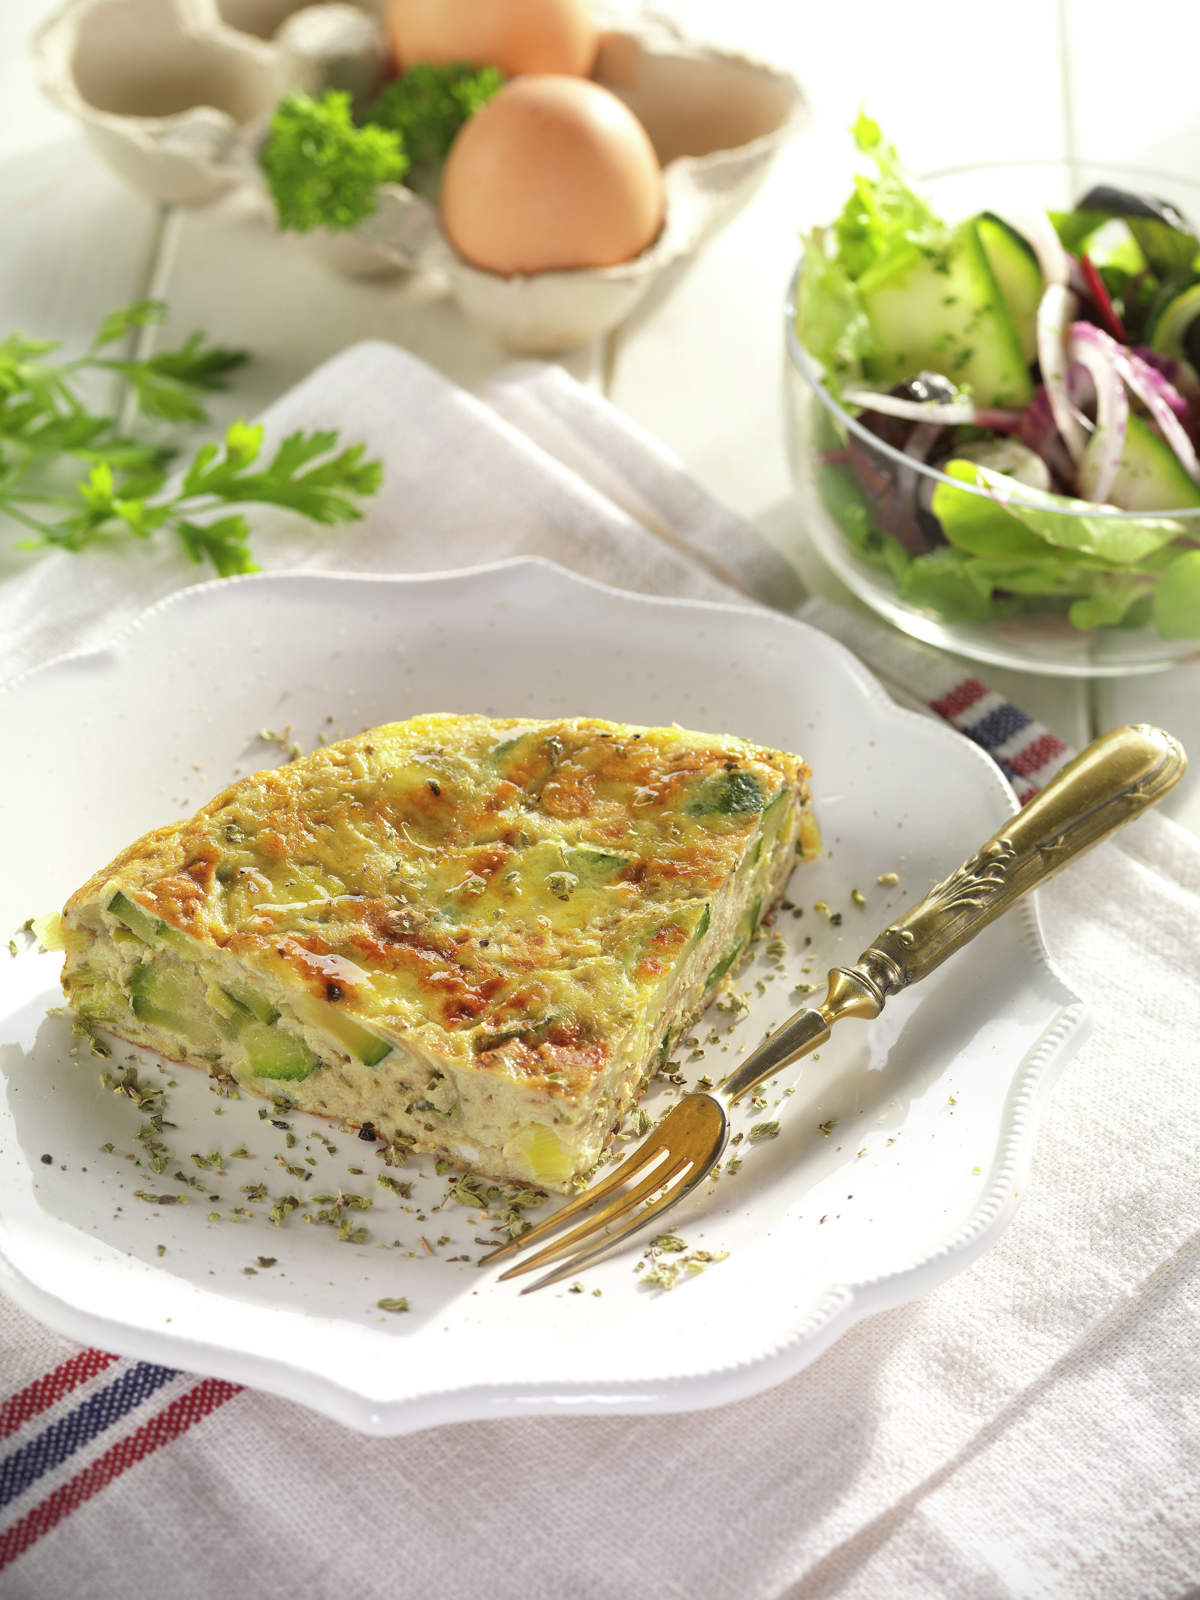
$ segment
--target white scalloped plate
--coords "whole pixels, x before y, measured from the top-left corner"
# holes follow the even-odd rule
[[[992,1243],[1012,1213],[1042,1100],[1083,1034],[1083,1008],[1050,966],[1031,906],[1006,919],[869,1026],[846,1022],[818,1057],[787,1070],[751,1120],[780,1120],[777,1138],[740,1145],[744,1165],[694,1195],[672,1221],[689,1246],[730,1255],[666,1293],[637,1286],[635,1247],[591,1271],[583,1286],[523,1296],[473,1264],[489,1224],[445,1198],[449,1180],[414,1162],[410,1202],[377,1186],[374,1146],[297,1116],[294,1146],[248,1101],[217,1100],[200,1074],[180,1069],[166,1104],[172,1160],[160,1176],[136,1166],[138,1108],[100,1085],[100,1062],[55,1014],[57,959],[28,953],[0,966],[0,1286],[57,1331],[113,1350],[277,1391],[362,1430],[391,1435],[453,1420],[546,1412],[649,1412],[721,1404],[794,1374],[864,1314],[927,1292]],[[892,912],[982,843],[1013,807],[989,761],[949,728],[897,708],[846,650],[820,633],[771,613],[628,595],[525,560],[430,577],[260,576],[191,588],[154,607],[103,651],[59,660],[14,682],[0,698],[0,746],[13,758],[0,795],[0,836],[9,842],[0,928],[54,905],[129,839],[200,804],[233,777],[280,759],[254,732],[290,724],[301,743],[434,709],[537,716],[576,714],[731,731],[809,758],[827,854],[792,879],[800,914],[776,920],[787,954],[760,958],[738,985],[750,991],[751,1013],[684,1069],[718,1076],[799,1002],[788,990],[859,952]],[[278,1229],[241,1189],[262,1180],[273,1194],[344,1186],[375,1198],[357,1246],[294,1214]],[[187,1196],[169,1208],[137,1199],[136,1190]],[[223,1150],[225,1175],[188,1159]],[[409,1313],[382,1313],[377,1300],[406,1295]],[[313,1179],[290,1178],[278,1161],[313,1165]],[[843,913],[840,928],[812,908],[820,900]],[[163,1083],[169,1075],[143,1060],[142,1077]],[[875,883],[895,870],[899,889]]]

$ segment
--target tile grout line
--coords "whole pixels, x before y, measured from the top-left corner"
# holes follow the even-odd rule
[[[180,229],[180,209],[169,205],[160,205],[157,209],[157,221],[139,288],[138,299],[163,299],[174,261],[175,251]],[[140,360],[153,353],[156,337],[155,325],[149,324],[134,330],[132,358]],[[120,414],[122,432],[128,431],[134,417],[134,402],[128,382],[123,387]]]
[[[1064,142],[1063,147],[1069,182],[1069,195],[1073,197],[1078,194],[1080,185],[1079,160],[1077,140],[1076,109],[1071,60],[1071,0],[1056,0],[1056,13],[1059,53],[1059,71]]]
[[[1059,51],[1059,69],[1063,134],[1063,150],[1068,176],[1068,198],[1073,199],[1079,194],[1081,186],[1071,45],[1071,0],[1056,0],[1056,15]],[[1086,737],[1096,738],[1100,731],[1100,685],[1097,679],[1084,680],[1082,696]]]

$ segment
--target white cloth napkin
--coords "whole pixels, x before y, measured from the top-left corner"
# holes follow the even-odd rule
[[[1200,1186],[1196,1177],[1200,1114],[1200,845],[1169,823],[1147,817],[1042,892],[1047,941],[1066,978],[1093,1006],[1095,1034],[1065,1071],[1045,1116],[1033,1170],[1014,1224],[981,1260],[917,1303],[871,1317],[798,1377],[748,1401],[686,1415],[547,1418],[452,1425],[398,1440],[365,1440],[292,1404],[245,1390],[97,1491],[75,1496],[71,1512],[33,1528],[50,1477],[0,1510],[0,1542],[23,1517],[25,1552],[0,1574],[5,1596],[366,1597],[469,1595],[584,1600],[978,1596],[1165,1597],[1193,1593],[1200,1567]],[[791,607],[801,598],[788,567],[606,406],[553,368],[519,367],[473,399],[388,345],[348,350],[267,413],[271,430],[334,424],[385,457],[387,484],[361,525],[317,533],[283,520],[255,546],[264,567],[436,570],[519,552],[539,553],[625,588],[715,598],[755,596]],[[201,575],[174,556],[45,557],[0,588],[0,675],[101,640],[158,596]],[[0,1394],[34,1391],[40,1373],[77,1359],[77,1349],[0,1303]],[[19,1439],[25,1401],[0,1408],[0,1431]],[[902,676],[903,658],[888,641],[888,676]],[[871,628],[853,634],[871,657]]]
[[[260,563],[274,570],[431,571],[471,565],[514,554],[537,554],[624,588],[716,599],[744,598],[743,590],[797,600],[799,585],[786,564],[635,434],[616,414],[556,367],[522,364],[493,383],[483,403],[389,344],[362,343],[320,369],[265,413],[269,440],[299,428],[336,424],[345,441],[363,441],[385,464],[384,488],[366,504],[365,520],[340,529],[320,528],[265,508],[253,546]],[[58,551],[39,556],[0,586],[0,677],[62,652],[94,647],[164,594],[213,574],[187,564],[168,540],[151,547],[129,541],[91,550],[85,559]]]

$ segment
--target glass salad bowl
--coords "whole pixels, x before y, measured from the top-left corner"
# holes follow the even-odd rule
[[[791,280],[785,309],[787,426],[790,461],[803,511],[802,532],[829,568],[869,607],[911,636],[982,662],[1062,676],[1093,677],[1148,673],[1200,659],[1200,637],[1164,637],[1150,612],[1159,572],[1173,556],[1188,552],[1188,573],[1174,612],[1200,618],[1200,538],[1200,484],[1178,468],[1181,508],[1129,510],[1076,497],[1068,505],[1061,482],[1030,487],[951,459],[964,451],[939,421],[953,415],[953,401],[930,421],[899,421],[851,401],[869,387],[882,397],[896,371],[872,382],[843,381],[838,395],[796,327],[806,268],[803,256]],[[913,180],[912,187],[939,218],[952,225],[987,210],[1014,220],[1070,210],[1098,185],[1163,201],[1200,227],[1200,184],[1118,164],[1039,161],[947,169]],[[1138,401],[1136,375],[1120,421],[1122,441],[1153,418]],[[1079,410],[1082,446],[1103,424],[1097,380],[1091,422]],[[922,388],[919,380],[890,391],[947,403],[950,389]],[[1040,295],[1042,278],[1031,246],[1026,264]],[[1112,228],[1098,250],[1122,250],[1117,228]],[[952,305],[955,283],[947,283],[937,302]],[[1095,593],[1081,591],[1096,570],[1103,568]],[[1071,401],[1077,399],[1078,367],[1070,367]],[[1030,404],[1049,410],[1041,387]],[[1006,461],[976,454],[1008,473]],[[973,442],[984,430],[968,428],[965,437]]]

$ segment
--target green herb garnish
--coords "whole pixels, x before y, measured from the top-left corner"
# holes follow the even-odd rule
[[[465,65],[441,67],[420,63],[387,86],[368,110],[364,122],[399,133],[403,147],[414,166],[443,160],[461,126],[496,94],[504,83],[503,75],[491,65],[476,69]]]
[[[263,428],[240,421],[228,427],[222,442],[202,445],[180,481],[168,488],[167,469],[175,450],[170,445],[141,441],[119,428],[115,416],[90,410],[78,379],[107,372],[123,380],[140,414],[173,424],[207,420],[200,396],[226,387],[229,375],[247,359],[246,352],[209,344],[195,333],[179,347],[132,360],[101,354],[121,337],[162,318],[163,303],[146,299],[109,314],[83,357],[57,362],[46,360],[59,346],[17,333],[0,343],[0,508],[34,535],[22,548],[52,547],[73,552],[120,537],[149,540],[164,529],[174,533],[193,563],[210,562],[221,576],[257,570],[248,550],[250,528],[246,517],[229,506],[274,503],[326,525],[360,518],[357,498],[374,493],[382,480],[380,463],[365,460],[362,444],[338,451],[335,431],[291,434],[262,462]],[[62,463],[81,462],[89,470],[71,489],[63,487]]]
[[[402,182],[410,165],[401,134],[383,126],[357,126],[353,120],[349,93],[327,89],[318,101],[299,91],[289,94],[276,109],[260,159],[275,206],[279,228],[305,232],[320,227],[335,230],[348,228],[376,212],[379,185]]]

